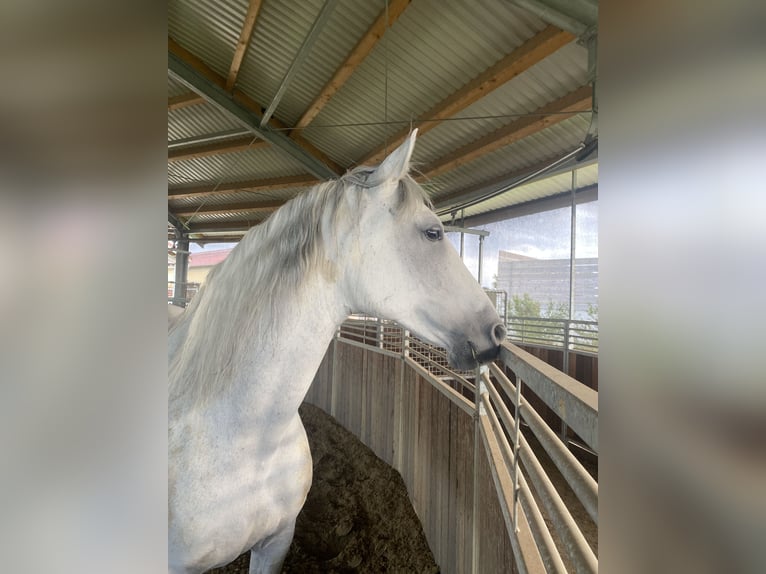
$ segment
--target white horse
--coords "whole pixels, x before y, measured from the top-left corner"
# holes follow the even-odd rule
[[[303,505],[312,479],[311,455],[298,410],[339,324],[353,311],[394,319],[429,342],[447,348],[452,366],[468,370],[495,357],[506,332],[494,308],[448,241],[421,188],[407,174],[416,136],[416,131],[376,169],[361,167],[294,199],[248,233],[225,261],[215,268],[187,310],[170,326],[169,338],[169,572],[196,573],[226,564],[250,549],[250,574],[279,572],[293,536],[296,517]]]

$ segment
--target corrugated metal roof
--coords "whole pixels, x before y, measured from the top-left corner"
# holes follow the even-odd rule
[[[168,111],[168,142],[186,138],[223,132],[242,127],[240,123],[234,120],[210,104],[205,103]]]
[[[317,150],[344,167],[355,165],[395,133],[451,95],[547,26],[545,22],[504,0],[459,1],[413,0],[350,78],[301,134]],[[573,41],[420,137],[413,158],[416,169],[425,167],[587,83],[587,51]],[[323,0],[292,2],[263,0],[250,43],[240,68],[237,87],[262,106],[268,106],[323,5]],[[587,113],[560,122],[431,179],[424,184],[434,201],[502,179],[527,167],[560,157],[583,141],[591,120]],[[294,125],[385,7],[385,0],[340,0],[313,48],[274,114],[287,126]],[[168,7],[168,34],[223,78],[227,76],[248,7],[248,0],[171,0]],[[172,189],[307,174],[305,166],[276,146],[168,162],[168,184]],[[168,113],[168,140],[175,141],[242,129],[242,124],[208,103],[185,106]],[[168,200],[170,210],[192,212],[196,207],[287,200],[306,189],[302,186],[266,192],[233,191],[210,196]],[[526,185],[510,193],[469,209],[472,215],[560,192],[566,175]],[[194,222],[256,221],[267,214],[238,212],[229,215],[197,214]],[[168,77],[168,97],[189,93],[187,87]],[[582,181],[597,180],[597,168],[583,168]]]
[[[588,59],[582,48],[573,42],[521,74],[427,133],[419,141],[415,160],[427,166],[448,153],[519,119],[519,114],[529,113],[561,97],[585,84],[587,71],[583,63]],[[550,156],[567,149],[569,145],[563,144],[536,151],[536,155]],[[568,73],[558,73],[566,68]]]
[[[508,207],[535,200],[553,196],[571,190],[571,171],[520,186],[476,206],[465,208],[464,216],[468,217]],[[598,164],[594,164],[576,170],[577,189],[598,183]]]
[[[335,128],[312,127],[306,128],[304,136],[341,164],[352,164],[385,141],[386,136],[401,129],[409,120],[420,116],[545,27],[543,22],[533,17],[519,18],[519,10],[506,3],[484,3],[481,11],[466,3],[443,3],[437,0],[425,0],[412,3],[351,78],[313,122],[318,126],[348,126]],[[486,34],[487,26],[503,30],[503,34]],[[385,120],[403,122],[395,125],[381,125]],[[420,160],[417,148],[415,159]]]
[[[259,41],[252,44],[241,67],[238,84],[265,108],[270,103],[324,2],[315,2],[265,4],[259,18],[256,33],[260,32]],[[384,7],[384,3],[379,1],[361,3],[356,0],[343,0],[338,3],[307,58],[282,99],[274,115],[289,125],[294,125],[345,59]]]
[[[168,96],[169,98],[180,95],[189,93],[189,89],[184,85],[168,75]]]
[[[168,33],[173,39],[199,57],[209,66],[223,77],[227,76],[248,6],[248,0],[170,0],[168,4]]]
[[[203,183],[213,183],[232,182],[255,179],[262,179],[304,174],[306,170],[297,161],[273,147],[258,148],[173,162],[168,163],[168,182],[173,187],[195,181]]]
[[[211,206],[250,202],[253,204],[270,201],[287,201],[312,187],[292,187],[278,190],[258,191],[239,191],[235,192],[219,193],[203,197],[194,197],[169,200],[169,206],[173,211],[186,210],[191,210],[200,205]]]
[[[542,161],[555,159],[574,149],[583,141],[590,123],[589,114],[582,114],[563,121],[546,129],[496,151],[482,156],[471,162],[427,181],[424,185],[433,201],[438,201],[439,197],[470,187],[474,187],[481,183],[538,164]]]

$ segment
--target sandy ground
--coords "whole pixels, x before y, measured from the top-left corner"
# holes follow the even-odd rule
[[[307,431],[313,459],[313,483],[305,505],[297,520],[294,540],[284,564],[283,573],[290,574],[401,572],[434,574],[439,572],[407,493],[400,475],[376,456],[373,452],[321,410],[305,403],[299,410]],[[248,573],[249,555],[245,554],[227,566],[210,571],[219,574]]]

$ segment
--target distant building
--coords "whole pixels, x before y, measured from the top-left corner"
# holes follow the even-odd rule
[[[208,274],[213,267],[224,260],[229,255],[233,248],[210,251],[201,251],[189,253],[188,280],[191,283],[203,283]]]
[[[219,250],[193,252],[189,254],[189,260],[187,276],[187,300],[190,300],[197,292],[212,268],[227,257],[233,248],[228,248]],[[168,260],[168,298],[174,297],[175,257],[169,255]]]
[[[521,296],[527,294],[539,303],[543,312],[547,309],[548,303],[568,305],[569,297],[570,263],[569,259],[542,260],[511,252],[500,250],[498,260],[497,289],[507,291],[509,302],[514,295]],[[575,260],[575,306],[573,315],[575,319],[587,320],[589,305],[598,306],[598,258],[581,258]]]

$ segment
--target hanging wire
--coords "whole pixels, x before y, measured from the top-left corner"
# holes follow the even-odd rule
[[[467,121],[495,120],[528,118],[553,116],[557,115],[572,116],[583,114],[591,114],[593,110],[585,110],[577,112],[566,111],[562,112],[537,112],[511,113],[491,115],[467,116],[443,118],[420,118],[416,120],[418,124],[437,123],[443,123]],[[303,128],[292,127],[272,128],[272,131],[284,131],[291,132],[301,130],[305,130],[362,127],[369,127],[395,125],[409,125],[411,129],[415,122],[415,118],[411,117],[407,119],[395,119],[382,121],[357,122],[325,124],[312,124]]]
[[[184,221],[178,220],[187,231],[190,230],[189,224],[199,212],[207,203],[210,195],[207,195],[197,207],[195,211]],[[211,194],[217,191],[219,187],[223,184],[224,175],[222,174],[218,179],[218,180],[211,191]],[[234,171],[237,166],[238,168],[240,164],[244,159],[244,154],[242,154],[237,162],[232,167],[230,171]],[[257,135],[254,134],[246,149],[247,150],[259,139]]]
[[[385,18],[384,35],[383,39],[384,43],[384,118],[383,126],[388,126],[388,98],[389,48],[388,32],[389,28],[389,1],[385,0]],[[388,131],[386,128],[384,141],[385,143],[385,154],[388,155]]]
[[[497,190],[482,195],[454,206],[448,207],[436,212],[439,216],[458,210],[463,210],[507,192],[554,169],[575,156],[586,147],[584,143],[580,143],[578,147],[552,162],[546,166],[518,179],[512,183]]]

